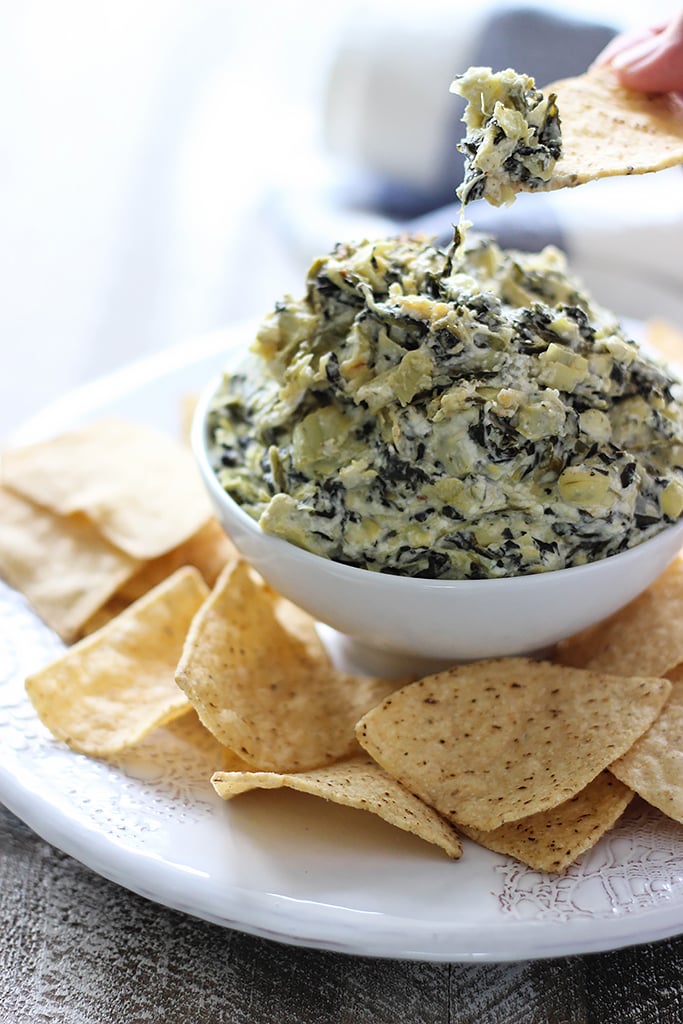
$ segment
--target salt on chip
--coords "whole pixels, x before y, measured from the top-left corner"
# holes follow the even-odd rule
[[[256,580],[246,563],[240,562],[223,572],[212,594],[194,620],[176,675],[178,685],[187,695],[206,727],[226,746],[252,767],[282,772],[304,770],[328,764],[357,750],[353,726],[361,715],[395,688],[391,683],[334,671],[326,657],[315,657],[309,645],[285,627],[278,618],[275,594]]]
[[[661,709],[672,688],[668,680],[609,676],[521,658],[507,658],[468,664],[423,679],[401,689],[366,714],[356,728],[360,744],[387,771],[452,822],[490,831],[501,825],[552,808],[578,793],[647,730]]]
[[[672,682],[672,691],[668,701],[652,726],[623,756],[610,766],[610,771],[646,801],[674,819],[683,823],[683,666],[678,666],[668,675]]]
[[[189,710],[190,704],[174,683],[174,672],[191,621],[209,591],[198,570],[189,567],[180,570],[97,632],[74,645],[60,659],[26,679],[27,693],[41,721],[54,735],[75,750],[96,757],[106,757],[134,744],[154,729]]]
[[[577,794],[555,807],[520,820],[504,824],[491,832],[460,826],[462,833],[479,844],[495,852],[512,856],[534,869],[547,872],[561,872],[598,841],[617,821],[633,798],[634,793],[605,770]]]
[[[683,559],[679,555],[650,587],[627,605],[602,622],[559,643],[552,658],[562,664],[618,675],[663,676],[683,661]]]
[[[623,87],[609,69],[600,68],[576,77],[556,82],[544,88],[544,94],[556,94],[562,129],[562,154],[556,165],[549,183],[550,188],[570,187],[604,177],[652,172],[683,163],[683,114],[670,96],[630,90]]]
[[[79,635],[85,624],[109,598],[137,572],[141,563],[110,544],[84,515],[59,516],[0,486],[0,574],[10,585],[24,594],[37,613],[65,642],[70,643]]]
[[[226,800],[251,790],[288,788],[322,798],[338,804],[372,812],[391,824],[440,847],[453,859],[460,858],[462,851],[462,845],[454,829],[434,811],[402,786],[368,758],[362,756],[301,773],[249,772],[215,772],[211,781],[217,793]]]
[[[4,451],[2,458],[2,482],[13,491],[59,515],[83,513],[95,523],[104,537],[132,557],[149,560],[166,553],[194,535],[211,517],[210,506],[190,451],[167,436],[141,424],[126,420],[106,419],[60,435],[52,439]]]

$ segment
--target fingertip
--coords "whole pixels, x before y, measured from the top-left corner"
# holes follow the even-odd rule
[[[604,67],[611,65],[617,56],[645,44],[649,45],[663,30],[663,26],[656,25],[651,27],[617,35],[612,39],[596,57],[590,66],[590,69]]]

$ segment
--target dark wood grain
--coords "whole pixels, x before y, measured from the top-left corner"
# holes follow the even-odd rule
[[[135,1024],[145,1022],[174,1024],[374,1024],[670,1024],[683,1022],[683,939],[593,956],[504,964],[453,965],[368,959],[290,947],[224,929],[165,909],[112,884],[47,844],[0,806],[0,922],[3,930],[0,981],[0,1023],[5,1024]]]

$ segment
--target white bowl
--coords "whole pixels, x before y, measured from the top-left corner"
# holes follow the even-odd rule
[[[343,656],[346,663],[369,672],[397,675],[407,672],[430,672],[456,662],[495,657],[538,653],[618,610],[649,586],[661,574],[683,545],[683,520],[636,547],[583,566],[518,577],[464,581],[402,577],[352,567],[323,558],[265,532],[221,487],[208,458],[207,411],[219,383],[214,381],[201,398],[193,421],[192,446],[218,520],[243,555],[273,588],[343,636]]]

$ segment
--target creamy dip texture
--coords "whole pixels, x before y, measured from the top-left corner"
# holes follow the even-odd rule
[[[463,117],[467,134],[458,147],[465,156],[465,179],[456,191],[463,204],[483,197],[496,207],[512,202],[518,190],[532,191],[546,188],[562,149],[560,121],[555,95],[545,96],[535,88],[534,79],[510,69],[495,73],[487,67],[473,67],[455,79],[450,89],[468,101]]]
[[[227,375],[213,403],[209,424],[215,469],[222,485],[266,531],[322,556],[355,566],[408,576],[465,579],[518,575],[584,564],[638,544],[678,518],[683,510],[683,425],[672,376],[642,353],[611,315],[601,310],[569,275],[561,252],[549,247],[538,255],[502,250],[493,240],[472,236],[465,243],[457,231],[452,246],[442,250],[421,236],[341,244],[311,266],[302,299],[284,298],[262,324],[244,369]]]

